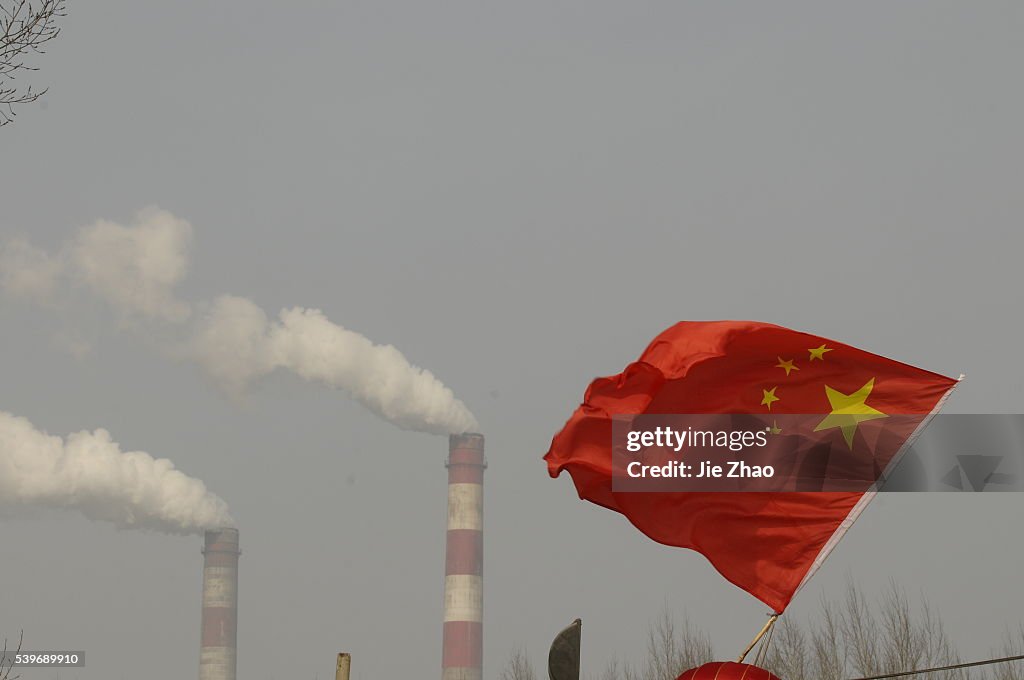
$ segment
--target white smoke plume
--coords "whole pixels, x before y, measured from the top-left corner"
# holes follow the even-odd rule
[[[27,505],[80,511],[88,519],[109,521],[120,528],[142,528],[177,534],[199,533],[208,528],[234,525],[224,501],[210,492],[202,482],[179,471],[170,460],[153,458],[147,452],[123,452],[105,429],[73,433],[65,439],[38,430],[26,419],[0,411],[0,505]]]
[[[186,276],[192,225],[164,210],[150,208],[140,212],[134,225],[126,227],[103,219],[81,230],[71,249],[72,266],[76,277],[120,312],[173,322],[181,322],[188,318],[190,311],[188,304],[175,299],[173,288]]]
[[[200,322],[190,348],[192,355],[210,374],[234,392],[243,390],[249,382],[279,368],[290,370],[304,379],[346,391],[372,411],[401,428],[441,434],[458,433],[475,429],[476,422],[469,410],[444,384],[428,371],[413,365],[392,345],[376,345],[365,337],[333,323],[319,310],[296,307],[280,311],[278,320],[270,321],[262,309],[243,297],[223,296],[215,300]]]
[[[34,246],[25,238],[14,238],[0,246],[0,286],[8,295],[39,303],[46,303],[52,300],[55,295],[63,273],[64,264],[60,257],[56,257]]]
[[[92,291],[123,317],[187,324],[189,336],[184,353],[231,392],[241,392],[255,380],[277,369],[289,370],[304,379],[347,392],[367,408],[401,428],[438,434],[459,433],[478,428],[470,410],[433,374],[412,364],[392,345],[378,345],[361,335],[329,321],[321,311],[297,307],[284,310],[272,321],[262,309],[246,298],[224,295],[209,303],[197,305],[206,312],[193,315],[192,306],[176,297],[174,290],[187,271],[192,225],[166,211],[152,208],[142,211],[131,226],[101,220],[83,229],[54,256],[21,239],[0,246],[0,285],[8,295],[36,301],[57,297],[61,281]]]
[[[128,227],[102,219],[81,229],[76,237],[65,244],[58,253],[52,255],[34,246],[26,238],[13,238],[0,246],[0,285],[9,296],[39,303],[57,303],[63,285],[86,288],[105,301],[120,316],[179,322],[188,319],[191,310],[187,304],[175,298],[173,290],[186,274],[192,229],[190,224],[161,209],[147,208],[138,214],[133,224]]]

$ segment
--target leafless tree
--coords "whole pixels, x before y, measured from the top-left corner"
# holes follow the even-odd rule
[[[1024,625],[1023,623],[1015,634],[1007,634],[1005,638],[1003,646],[999,649],[999,656],[1014,656],[1024,653]],[[993,672],[993,680],[1024,680],[1024,662],[1016,662],[998,665]]]
[[[714,660],[713,648],[707,635],[696,630],[687,619],[680,626],[668,611],[664,610],[658,618],[652,621],[648,629],[647,648],[644,663],[639,667],[624,664],[615,659],[607,665],[601,675],[601,680],[673,680],[686,670]]]
[[[694,629],[688,619],[681,626],[676,624],[675,620],[668,610],[663,610],[660,616],[651,624],[648,634],[646,662],[642,670],[636,677],[640,680],[673,680],[684,671],[714,660],[713,648],[707,635]]]
[[[512,652],[505,666],[500,675],[500,680],[536,680],[536,676],[533,667],[525,650],[521,647],[517,647]]]
[[[618,658],[613,658],[608,664],[600,676],[600,680],[619,680],[624,677],[624,673]]]
[[[768,669],[786,680],[840,680],[951,665],[961,662],[938,616],[926,600],[916,604],[895,584],[876,598],[869,598],[851,582],[838,600],[822,599],[819,612],[802,622],[787,616],[780,619],[775,628],[750,655],[746,661]],[[649,625],[646,652],[642,665],[636,666],[620,661],[623,650],[614,650],[616,655],[596,678],[600,680],[674,680],[684,671],[714,660],[716,656],[709,638],[684,619],[680,625],[667,610]],[[907,676],[907,680],[1024,680],[1024,662],[1014,662],[984,668],[962,669]],[[520,648],[513,651],[500,680],[535,680],[536,676],[524,650]],[[993,650],[992,657],[1009,657],[1024,653],[1024,627],[1023,623],[1019,630],[1007,635],[1001,647]]]
[[[13,121],[16,106],[33,102],[43,95],[47,89],[33,89],[31,85],[21,89],[14,82],[20,72],[37,70],[26,61],[32,56],[44,52],[44,46],[59,35],[58,18],[65,16],[65,0],[0,0],[0,127]]]
[[[8,661],[8,648],[7,641],[5,638],[0,655],[0,680],[16,680],[21,676],[13,674],[13,657],[20,653],[23,641],[23,630],[19,637],[17,648],[11,651],[11,659]]]
[[[823,601],[820,614],[803,626],[791,621],[780,623],[770,646],[762,650],[760,664],[788,680],[837,680],[946,665],[959,662],[941,622],[927,603],[914,607],[904,592],[894,585],[875,603],[870,602],[861,591],[851,584],[839,602]],[[967,671],[957,670],[928,675],[929,680],[967,680]]]
[[[960,662],[938,616],[926,602],[915,603],[895,584],[877,598],[869,598],[851,583],[838,601],[823,599],[818,613],[802,623],[783,616],[769,638],[752,652],[747,661],[769,669],[785,680],[839,680],[954,664]],[[613,659],[599,676],[600,680],[675,680],[684,670],[699,666],[715,658],[710,640],[685,621],[679,626],[667,611],[650,625],[645,662],[637,668]],[[1024,663],[1018,662],[969,671],[964,669],[921,675],[908,676],[908,680],[962,680],[988,678],[995,680],[1024,680]],[[1002,648],[995,650],[993,656],[1011,656],[1024,653],[1024,629],[1023,625],[1019,632],[1007,637]]]

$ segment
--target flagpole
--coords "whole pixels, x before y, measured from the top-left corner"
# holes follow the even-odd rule
[[[747,647],[737,660],[738,663],[742,663],[747,656],[754,647],[772,627],[781,615],[780,613],[774,613]]]

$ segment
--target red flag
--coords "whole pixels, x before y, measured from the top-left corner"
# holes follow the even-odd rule
[[[814,335],[764,323],[743,321],[680,322],[656,337],[636,362],[617,375],[594,380],[587,389],[583,402],[555,437],[545,458],[552,478],[568,469],[581,498],[624,514],[640,531],[659,543],[700,551],[725,578],[781,613],[805,580],[814,572],[871,499],[874,492],[788,492],[784,493],[722,492],[615,492],[612,487],[612,416],[623,414],[683,414],[736,413],[823,414],[822,426],[853,445],[858,441],[858,420],[840,417],[843,413],[934,414],[958,381]]]

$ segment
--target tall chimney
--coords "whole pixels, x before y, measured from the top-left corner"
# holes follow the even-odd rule
[[[199,680],[236,680],[237,605],[239,546],[239,534],[237,529],[221,528],[205,532],[203,587]]]
[[[450,435],[448,467],[448,504],[442,668],[442,680],[481,680],[483,643],[482,624],[483,596],[482,584],[483,566],[483,473],[486,466],[484,455],[484,437],[480,434]]]

